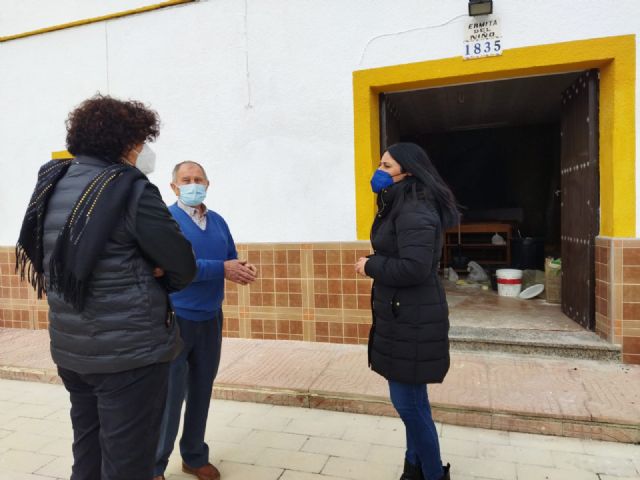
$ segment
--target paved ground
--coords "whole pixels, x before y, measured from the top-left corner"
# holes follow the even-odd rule
[[[404,431],[400,421],[394,418],[219,400],[213,400],[208,426],[208,439],[212,452],[212,460],[221,470],[223,480],[397,480],[403,459]],[[478,429],[438,424],[444,459],[452,464],[452,478],[456,480],[502,479],[507,480],[587,480],[640,479],[640,446]],[[72,431],[68,417],[68,398],[63,386],[0,379],[0,480],[25,480],[66,479],[70,476]],[[173,454],[167,474],[169,480],[185,480],[194,478],[180,473],[178,455]]]
[[[634,443],[640,443],[640,366],[584,360],[462,352],[452,352],[452,366],[443,385],[433,385],[430,395],[437,419],[449,424],[532,433],[539,433]],[[251,340],[225,338],[215,394],[220,398],[300,406],[374,414],[389,414],[393,412],[388,399],[388,387],[383,378],[367,369],[366,346],[284,341]],[[58,381],[49,352],[48,332],[42,330],[0,329],[0,377],[21,380]]]

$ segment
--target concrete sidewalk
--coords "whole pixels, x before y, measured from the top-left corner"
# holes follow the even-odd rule
[[[404,455],[405,433],[401,421],[396,418],[242,402],[213,400],[208,418],[206,440],[210,447],[210,460],[220,469],[223,480],[395,480],[399,477]],[[443,460],[452,464],[452,478],[457,480],[638,480],[640,476],[640,446],[625,444],[470,428],[437,423]],[[36,480],[69,479],[72,462],[71,447],[72,431],[70,423],[68,394],[61,385],[0,380],[0,480]],[[194,476],[182,475],[179,454],[174,450],[166,472],[167,480],[194,480]]]
[[[452,367],[443,385],[429,386],[429,392],[436,420],[449,424],[492,429],[632,443],[640,443],[640,366],[622,365],[617,363],[488,353],[452,352]],[[214,398],[382,415],[394,415],[388,396],[388,389],[385,380],[368,369],[365,346],[301,342],[234,339],[226,338],[223,345],[222,361],[214,390]],[[55,383],[58,379],[49,354],[48,333],[42,330],[0,329],[0,374],[2,378]]]

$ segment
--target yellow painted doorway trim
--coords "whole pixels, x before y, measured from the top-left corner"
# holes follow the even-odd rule
[[[636,237],[635,146],[635,118],[636,48],[635,35],[625,35],[505,50],[502,56],[471,60],[464,60],[460,57],[355,71],[353,75],[354,105],[356,219],[358,239],[367,240],[375,212],[374,196],[370,190],[369,180],[379,161],[380,151],[379,93],[446,86],[456,84],[579,71],[596,68],[600,71],[599,140],[600,200],[600,235],[614,237]]]

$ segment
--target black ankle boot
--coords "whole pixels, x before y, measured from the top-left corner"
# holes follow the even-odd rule
[[[399,480],[424,480],[421,469],[419,465],[417,466],[410,463],[405,459],[403,473]]]
[[[441,480],[450,480],[450,464],[445,465],[447,466],[443,466],[444,472],[444,474],[442,478],[441,476]]]

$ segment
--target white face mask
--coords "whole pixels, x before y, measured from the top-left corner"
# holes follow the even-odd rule
[[[148,175],[154,171],[155,167],[156,155],[150,147],[145,143],[142,149],[139,153],[136,162],[136,166],[140,171],[146,175]]]

